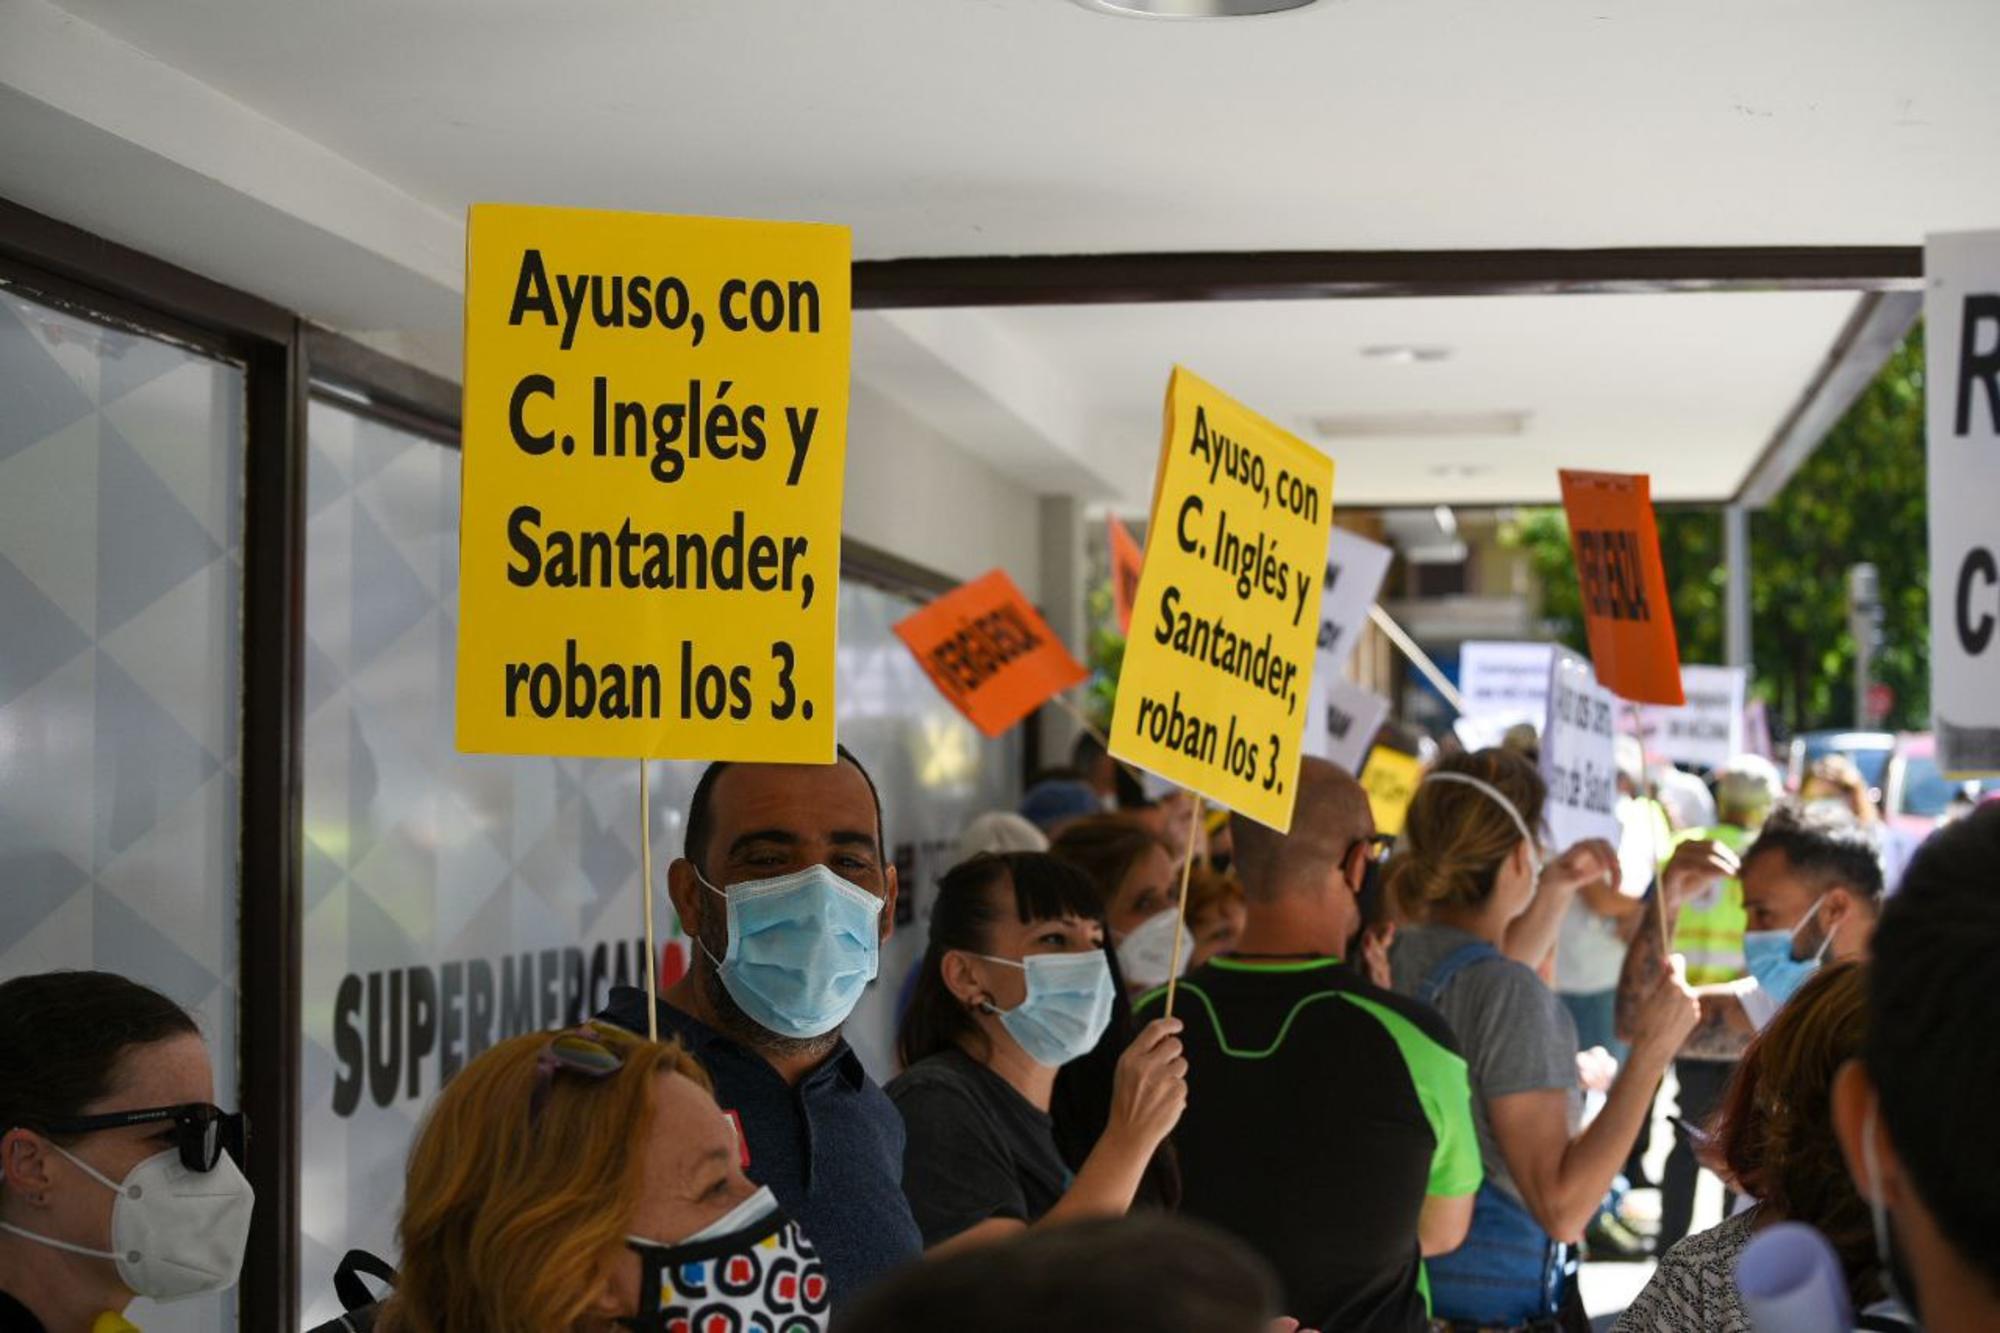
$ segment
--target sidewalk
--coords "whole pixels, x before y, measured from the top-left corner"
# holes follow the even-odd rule
[[[1594,1329],[1607,1330],[1650,1280],[1657,1263],[1650,1259],[1638,1262],[1586,1261],[1580,1269],[1580,1282],[1585,1309],[1590,1313]],[[1678,1088],[1670,1071],[1660,1097],[1656,1099],[1651,1145],[1645,1161],[1648,1174],[1658,1180],[1674,1141],[1674,1128],[1665,1117],[1677,1109]],[[1704,1171],[1698,1180],[1690,1234],[1710,1228],[1722,1222],[1723,1192],[1721,1181]],[[1656,1209],[1657,1191],[1640,1191],[1640,1201],[1649,1209]]]

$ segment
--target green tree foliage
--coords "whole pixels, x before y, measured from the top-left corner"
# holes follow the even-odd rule
[[[1846,603],[1847,569],[1857,562],[1873,562],[1879,572],[1884,614],[1883,649],[1874,662],[1874,678],[1891,686],[1897,698],[1886,725],[1912,730],[1929,725],[1928,605],[1923,338],[1919,328],[1903,343],[1771,505],[1751,516],[1753,689],[1771,704],[1774,724],[1789,732],[1852,723],[1854,653]],[[1667,509],[1659,513],[1661,543],[1683,661],[1720,662],[1723,655],[1725,580],[1721,513],[1715,510]],[[1562,510],[1524,510],[1504,536],[1527,555],[1543,589],[1543,613],[1552,637],[1586,651],[1579,590]]]
[[[1082,710],[1101,730],[1109,730],[1127,637],[1117,628],[1111,584],[1107,578],[1092,583],[1086,593],[1086,615],[1089,626],[1086,662],[1092,673],[1085,687]]]

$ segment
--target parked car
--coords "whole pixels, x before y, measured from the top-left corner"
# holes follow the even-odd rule
[[[1887,765],[1883,788],[1883,807],[1890,826],[1922,840],[1947,816],[1970,808],[1985,796],[2000,793],[2000,778],[1964,780],[1950,778],[1941,771],[1936,760],[1935,737],[1930,733],[1917,733],[1901,736]],[[1960,810],[1951,809],[1956,799]]]
[[[1854,762],[1878,803],[1882,798],[1885,769],[1898,740],[1894,734],[1884,731],[1838,730],[1822,730],[1801,733],[1793,737],[1789,745],[1787,776],[1788,789],[1797,793],[1812,763],[1830,754],[1841,754]]]

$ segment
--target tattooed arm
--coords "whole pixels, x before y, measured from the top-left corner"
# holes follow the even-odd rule
[[[1684,901],[1717,880],[1734,876],[1739,868],[1735,855],[1719,843],[1700,840],[1681,843],[1662,871],[1654,892],[1663,895],[1666,909],[1665,937],[1671,939]],[[1657,923],[1656,908],[1650,901],[1638,921],[1622,967],[1615,999],[1615,1029],[1620,1038],[1628,1040],[1635,1014],[1666,962],[1661,930]],[[1704,1001],[1704,1023],[1709,1006]]]
[[[1614,1030],[1620,1041],[1632,1040],[1633,1018],[1654,985],[1666,960],[1661,938],[1663,933],[1670,940],[1677,924],[1680,909],[1677,901],[1667,908],[1664,933],[1657,926],[1653,896],[1661,891],[1657,885],[1646,900],[1646,909],[1639,918],[1622,965],[1615,996]]]
[[[1696,993],[1700,1008],[1700,1016],[1694,1029],[1685,1040],[1679,1052],[1679,1058],[1733,1061],[1740,1058],[1755,1033],[1740,997],[1725,986],[1697,988]]]

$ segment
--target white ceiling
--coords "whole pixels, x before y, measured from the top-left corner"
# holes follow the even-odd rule
[[[0,194],[455,371],[464,207],[488,199],[847,222],[859,257],[1193,250],[1915,244],[1928,232],[2000,224],[1991,127],[2000,123],[2000,0],[1334,0],[1274,18],[1173,24],[1106,17],[1061,0],[358,0],[0,0]],[[1534,414],[1521,437],[1338,446],[1345,501],[1521,499],[1552,495],[1554,465],[1655,466],[1664,498],[1728,496],[1828,350],[1854,298],[1822,294],[1337,302],[893,312],[857,322],[856,372],[1028,485],[1144,502],[1166,367],[1181,360],[1295,429],[1308,413],[1522,409]],[[1362,362],[1359,346],[1407,340],[1457,349],[1435,366]]]
[[[937,318],[990,318],[1059,367],[1078,398],[1086,432],[1126,504],[1147,504],[1159,442],[1166,369],[1178,361],[1336,457],[1336,502],[1360,505],[1556,501],[1558,467],[1654,472],[1656,499],[1709,500],[1730,497],[1834,342],[1858,299],[1846,293],[1740,294],[1708,293],[1180,304],[941,313]],[[1313,434],[1310,419],[1329,414],[1528,413],[1520,435],[1322,439]],[[1403,362],[1362,356],[1363,349],[1383,345],[1448,348],[1446,360]]]
[[[861,257],[1110,250],[1569,247],[1681,244],[1918,242],[1925,231],[1983,225],[2000,218],[2000,173],[1991,172],[2000,7],[1989,0],[1333,0],[1287,15],[1194,24],[1109,17],[1061,0],[432,0],[62,0],[63,7],[453,216],[474,200],[499,199],[850,222]]]

